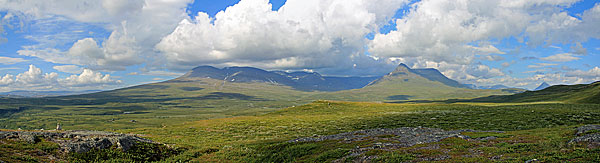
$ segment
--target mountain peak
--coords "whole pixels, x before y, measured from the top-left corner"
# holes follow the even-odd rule
[[[231,67],[217,68],[210,66],[198,66],[186,74],[176,79],[176,80],[187,81],[194,81],[206,79],[222,80],[223,82],[242,83],[266,83],[289,86],[301,91],[335,91],[361,88],[377,78],[371,77],[331,77],[323,76],[316,72],[307,72],[303,71],[295,72],[273,71],[269,71],[253,67]]]
[[[441,83],[448,86],[460,88],[468,88],[468,87],[454,80],[448,78],[439,71],[433,68],[417,69],[413,69],[409,68],[405,63],[401,63],[394,71],[383,77],[370,83],[369,85],[374,85],[381,82],[385,80],[396,80],[400,83],[419,78],[424,78],[427,80]]]
[[[400,63],[398,67],[403,67],[409,69],[410,69],[406,64],[402,63]]]
[[[390,76],[403,75],[409,74],[411,71],[411,70],[406,64],[402,63],[394,70],[394,71],[389,74]]]
[[[542,83],[535,89],[533,90],[535,91],[542,90],[551,86],[552,85],[547,84],[549,83],[544,82]]]

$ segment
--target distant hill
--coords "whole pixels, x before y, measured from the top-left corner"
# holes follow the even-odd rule
[[[589,103],[600,104],[600,81],[589,84],[565,85],[559,85],[551,86],[547,88],[541,90],[535,91],[528,91],[521,93],[511,95],[495,96],[486,97],[473,99],[474,100],[467,100],[470,102],[494,102],[498,103],[513,102],[555,102],[578,103]]]
[[[471,89],[467,86],[458,82],[448,78],[435,69],[412,69],[404,64],[400,64],[394,71],[370,83],[363,88],[315,95],[319,99],[327,99],[353,101],[394,101],[415,100],[430,99],[439,100],[455,98],[463,99],[495,95],[510,94],[521,91],[512,89],[490,90],[481,90]]]
[[[163,107],[226,107],[238,109],[249,108],[278,108],[301,104],[316,100],[375,101],[382,101],[391,102],[413,100],[428,100],[469,99],[494,95],[506,95],[520,92],[520,90],[512,89],[490,90],[469,89],[464,85],[446,77],[435,69],[412,69],[401,63],[394,71],[382,77],[333,77],[323,76],[315,72],[294,72],[270,71],[249,67],[235,67],[217,68],[210,66],[201,66],[193,69],[184,75],[175,79],[157,83],[147,84],[107,91],[81,95],[75,95],[46,98],[53,101],[45,103],[65,103],[76,104],[101,105],[112,103],[124,103],[128,104],[139,103],[159,104]]]
[[[402,63],[394,70],[394,71],[383,77],[369,84],[370,85],[374,85],[383,81],[393,79],[397,77],[401,77],[414,78],[418,76],[419,77],[425,78],[431,81],[439,82],[443,84],[451,87],[462,88],[468,88],[468,87],[454,80],[448,78],[436,69],[431,68],[423,69],[411,69],[406,65]]]
[[[246,83],[250,83],[254,82],[265,83],[278,84],[291,87],[298,90],[305,91],[335,91],[361,88],[379,77],[333,77],[323,76],[315,72],[297,72],[269,71],[251,67],[226,67],[221,69],[210,66],[200,66],[193,69],[189,72],[173,81],[189,81],[198,78],[207,78],[221,80],[225,82]]]
[[[414,70],[402,65],[393,72],[380,78],[358,77],[329,77],[310,72],[292,72],[270,71],[246,67],[217,68],[206,66],[199,67],[178,78],[167,81],[87,94],[38,98],[0,98],[0,114],[10,118],[0,119],[5,128],[51,128],[56,125],[57,116],[72,129],[87,128],[98,130],[108,130],[116,128],[145,127],[159,127],[163,124],[167,125],[214,118],[223,118],[237,116],[265,114],[286,107],[298,106],[318,100],[370,101],[375,102],[403,102],[413,100],[430,100],[469,99],[494,95],[512,94],[516,90],[482,90],[454,87],[458,83],[441,75],[437,70]],[[31,123],[31,115],[34,114],[42,120]],[[350,89],[330,92],[324,90],[339,90]]]
[[[538,86],[538,87],[533,90],[535,91],[542,90],[551,86],[552,85],[547,84],[549,83],[544,82],[542,83]]]

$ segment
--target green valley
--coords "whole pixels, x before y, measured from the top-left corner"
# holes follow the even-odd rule
[[[428,70],[412,69],[401,64],[394,72],[366,83],[367,78],[353,78],[366,84],[361,88],[354,88],[350,85],[341,91],[328,91],[328,85],[340,79],[303,76],[320,85],[315,86],[295,85],[298,76],[281,77],[276,73],[251,69],[253,73],[245,74],[246,68],[242,68],[232,75],[193,71],[179,78],[163,82],[89,94],[38,98],[2,98],[0,124],[7,129],[22,129],[26,130],[51,129],[59,122],[64,130],[97,130],[140,135],[145,138],[165,144],[177,152],[153,156],[167,162],[304,162],[361,161],[374,162],[419,161],[478,162],[482,161],[521,162],[535,159],[543,161],[598,161],[598,150],[594,143],[569,142],[577,137],[575,128],[588,124],[599,124],[598,83],[586,85],[554,86],[538,91],[525,91],[518,89],[501,89],[495,90],[471,89],[445,77],[434,69]],[[140,153],[122,152],[103,149],[91,151],[83,154],[62,156],[65,160],[120,161],[106,158],[111,155],[122,155],[132,158],[139,158]],[[367,134],[356,140],[347,138],[302,142],[289,142],[295,139],[320,139],[350,132],[359,132]],[[406,146],[404,130],[417,132],[412,140],[423,139],[428,141]],[[47,156],[35,156],[20,152],[19,156],[4,154],[0,157],[26,158],[39,161],[48,160]],[[419,136],[433,133],[417,133],[421,130],[448,135],[433,139]],[[13,148],[15,142],[11,140],[4,148]],[[381,103],[383,102],[401,102],[406,104]],[[380,130],[385,134],[371,133]],[[159,146],[150,148],[166,150]],[[225,79],[216,79],[215,75]]]
[[[272,72],[251,68],[231,68],[221,70],[204,66],[197,68],[178,78],[163,82],[136,86],[109,91],[80,95],[37,98],[3,98],[0,102],[0,113],[4,114],[0,119],[0,126],[9,129],[46,129],[53,128],[58,122],[63,123],[66,129],[91,129],[98,130],[121,129],[145,127],[161,127],[190,121],[246,115],[258,115],[268,113],[283,108],[302,105],[317,100],[370,101],[403,101],[417,99],[431,99],[440,100],[457,98],[462,99],[495,95],[512,94],[521,90],[483,90],[455,87],[457,82],[446,78],[438,72],[438,76],[429,77],[414,73],[404,65],[400,65],[398,69],[392,73],[378,79],[374,78],[324,78],[317,74],[295,73],[294,79],[280,74],[282,72]],[[331,92],[329,85],[357,81],[358,85],[364,88],[352,89],[356,87],[346,83],[345,90]],[[308,92],[308,86],[294,84],[300,80],[304,83],[312,83],[321,84]],[[443,83],[454,83],[454,85],[448,85]],[[227,78],[227,80],[217,78]]]

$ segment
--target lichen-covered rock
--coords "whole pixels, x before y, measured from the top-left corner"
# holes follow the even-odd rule
[[[30,143],[36,143],[40,141],[40,139],[36,136],[38,135],[32,134],[20,134],[19,138],[23,141]]]
[[[351,142],[374,141],[376,142],[368,146],[359,146],[349,151],[349,154],[341,159],[336,160],[333,162],[344,162],[345,158],[355,157],[354,162],[369,162],[378,156],[363,156],[364,153],[373,150],[387,150],[413,146],[419,144],[425,144],[440,141],[444,139],[453,137],[472,140],[486,140],[497,139],[493,136],[475,139],[472,139],[468,136],[460,134],[463,132],[487,132],[504,133],[501,131],[487,131],[465,130],[457,130],[447,131],[435,128],[427,128],[419,127],[415,128],[409,127],[402,127],[404,128],[386,129],[376,129],[360,130],[356,131],[324,136],[317,136],[295,139],[287,142],[315,142],[331,140],[337,140],[343,142]],[[439,161],[448,158],[441,156],[440,157],[421,161]]]
[[[588,132],[592,131],[597,130],[595,131],[600,131],[600,125],[583,125],[585,126],[578,127],[577,130],[576,135],[577,137],[569,141],[569,143],[579,143],[583,142],[588,144],[592,146],[593,147],[600,146],[600,132],[590,133]]]
[[[585,142],[596,143],[600,143],[600,133],[595,133],[591,134],[588,134],[583,136],[577,137],[571,140],[570,142]]]
[[[45,132],[41,131],[37,132],[29,131],[0,131],[0,139],[15,139],[24,141],[30,143],[36,143],[43,139],[57,143],[64,152],[75,152],[79,153],[83,152],[87,152],[93,149],[106,149],[114,146],[125,151],[129,150],[133,146],[141,142],[148,143],[152,143],[152,141],[132,135],[108,132],[96,131],[51,131]]]
[[[589,131],[596,130],[600,131],[600,125],[585,125],[577,128],[576,136],[581,136],[587,132]]]
[[[373,137],[389,135],[387,139],[402,143],[395,143],[394,146],[401,146],[405,147],[412,146],[418,144],[423,144],[427,143],[436,142],[449,137],[470,138],[464,135],[460,135],[461,132],[482,132],[482,131],[470,130],[460,130],[446,131],[441,129],[433,128],[428,128],[420,127],[416,128],[406,127],[401,128],[389,129],[374,129],[362,130],[331,135],[316,137],[311,137],[301,138],[289,141],[290,142],[311,142],[329,140],[341,140],[350,142],[355,141],[361,141]],[[485,132],[502,132],[500,131],[484,131]],[[495,139],[490,137],[484,139]]]

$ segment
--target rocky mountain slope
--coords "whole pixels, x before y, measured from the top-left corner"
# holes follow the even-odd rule
[[[272,71],[268,71],[251,67],[226,67],[221,69],[210,66],[200,66],[193,69],[189,72],[173,81],[189,81],[198,78],[205,78],[221,80],[225,82],[246,83],[256,82],[278,84],[291,87],[298,90],[305,91],[335,91],[362,88],[370,82],[378,78],[379,77],[335,77],[323,76],[315,72],[294,72]]]
[[[451,87],[462,88],[468,88],[468,87],[454,80],[448,78],[441,73],[437,70],[432,68],[422,69],[410,69],[406,64],[401,63],[394,71],[383,77],[369,84],[370,85],[374,85],[383,81],[388,80],[401,79],[407,82],[411,78],[415,79],[424,78],[430,80],[428,81],[433,81],[438,82]]]
[[[551,86],[552,85],[547,84],[549,83],[544,82],[542,83],[538,86],[538,87],[533,90],[535,91],[542,90]]]
[[[348,90],[330,93],[326,93],[315,95],[317,99],[326,99],[350,101],[397,101],[414,100],[437,99],[465,99],[495,95],[512,94],[521,90],[515,89],[483,90],[470,89],[465,85],[448,78],[435,69],[412,69],[404,64],[400,64],[395,70],[384,76],[370,83],[366,86],[360,89]]]

